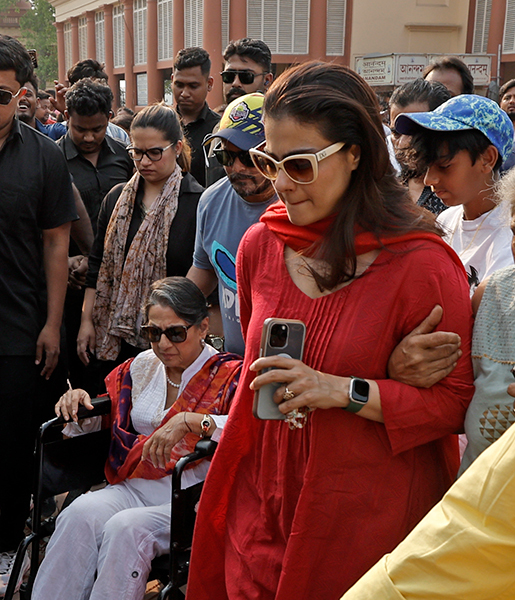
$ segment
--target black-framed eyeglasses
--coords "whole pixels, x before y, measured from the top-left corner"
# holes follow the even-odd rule
[[[9,105],[13,98],[17,98],[21,94],[20,98],[25,95],[28,89],[22,86],[15,95],[10,90],[0,90],[0,105]]]
[[[255,78],[259,76],[263,76],[267,74],[266,72],[258,73],[254,73],[253,71],[245,70],[238,70],[228,69],[220,73],[223,83],[232,84],[235,80],[236,76],[238,76],[239,80],[242,85],[248,85],[253,83]]]
[[[127,151],[131,159],[135,161],[141,161],[143,158],[143,156],[147,156],[150,161],[157,162],[162,158],[163,152],[175,145],[176,142],[170,144],[164,148],[157,147],[148,149],[145,151],[135,147],[127,147]]]
[[[242,165],[247,168],[254,168],[254,164],[250,155],[248,151],[240,151],[236,152],[225,149],[214,149],[213,153],[216,158],[221,165],[229,167],[233,166],[235,160],[238,158]]]
[[[174,325],[164,330],[154,325],[144,325],[140,327],[141,336],[148,342],[160,342],[163,333],[171,343],[182,343],[187,339],[188,331],[194,324],[187,325],[189,326],[181,325]]]

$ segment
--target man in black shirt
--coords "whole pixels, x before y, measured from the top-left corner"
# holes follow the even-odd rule
[[[67,279],[67,256],[70,222],[77,218],[72,193],[70,177],[61,153],[54,142],[16,119],[17,100],[26,90],[20,86],[32,77],[33,69],[30,57],[18,40],[0,34],[0,313],[3,317],[0,333],[0,471],[2,478],[0,489],[0,596],[2,596],[12,567],[14,552],[23,535],[24,522],[29,512],[37,389],[39,373],[48,379],[55,367],[59,352],[60,329]],[[42,302],[46,285],[46,305]]]
[[[209,108],[206,98],[213,85],[213,78],[210,74],[211,63],[208,52],[198,47],[193,47],[180,50],[175,58],[173,73],[172,88],[177,111],[181,117],[182,126],[192,150],[191,173],[200,184],[205,187],[206,179],[205,173],[206,167],[202,143],[207,134],[211,133],[220,120],[220,116]]]
[[[65,157],[74,182],[79,191],[90,218],[93,229],[96,234],[97,219],[103,199],[116,184],[128,182],[133,173],[133,163],[124,147],[106,134],[111,110],[113,95],[106,83],[86,78],[75,83],[66,93],[66,109],[65,114],[68,121],[68,133],[58,143]],[[73,386],[90,390],[89,384],[94,376],[86,370],[76,353],[77,337],[79,331],[84,291],[70,289],[67,293],[65,319],[70,377]],[[72,242],[70,252],[72,258],[79,254],[78,250]],[[87,267],[86,261],[82,261],[80,274],[85,274]]]
[[[73,177],[74,183],[78,188],[91,220],[94,231],[96,231],[96,222],[102,200],[112,187],[119,183],[128,181],[133,174],[133,164],[122,144],[105,135],[110,116],[113,96],[109,87],[103,83],[86,78],[73,85],[66,93],[66,117],[68,121],[68,132],[58,143],[67,161],[69,170]]]

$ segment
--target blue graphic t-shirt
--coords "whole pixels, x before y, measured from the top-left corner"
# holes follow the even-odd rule
[[[235,266],[237,250],[242,237],[249,227],[257,222],[268,206],[277,200],[275,194],[270,200],[259,203],[246,202],[234,189],[226,176],[208,188],[202,195],[199,202],[197,216],[197,225],[193,265],[198,268],[208,270],[214,269],[218,279],[218,292],[225,339],[225,350],[243,355],[244,347],[240,324],[239,305],[236,284],[236,270]]]

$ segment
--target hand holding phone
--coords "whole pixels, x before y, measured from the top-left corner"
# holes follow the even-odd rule
[[[306,328],[302,321],[276,318],[270,318],[265,320],[263,327],[259,357],[276,356],[282,356],[295,359],[302,360]],[[284,384],[279,382],[267,384],[254,393],[253,414],[256,418],[267,420],[285,420],[285,415],[281,413],[273,397],[276,390]]]

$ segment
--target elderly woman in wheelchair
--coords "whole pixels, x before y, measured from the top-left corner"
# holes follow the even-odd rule
[[[108,487],[81,496],[61,513],[34,585],[32,599],[39,600],[62,598],[77,600],[142,599],[152,560],[157,555],[169,552],[171,473],[178,458],[192,451],[199,437],[210,436],[215,440],[219,438],[237,382],[241,366],[240,358],[231,354],[221,354],[203,342],[208,330],[206,299],[194,283],[182,277],[170,277],[154,283],[144,309],[145,324],[140,330],[153,347],[116,368],[106,379],[106,386],[112,402],[111,418],[112,438],[106,469]],[[56,404],[56,413],[71,422],[65,428],[65,434],[74,435],[73,429],[83,429],[77,421],[78,404],[93,407],[88,394],[82,390],[69,390]],[[209,464],[204,459],[183,474],[183,488],[202,484]]]

